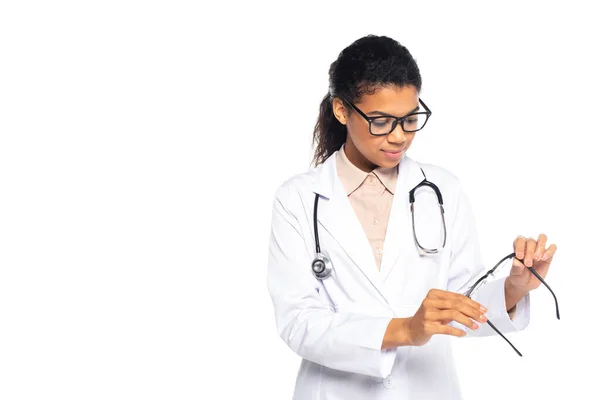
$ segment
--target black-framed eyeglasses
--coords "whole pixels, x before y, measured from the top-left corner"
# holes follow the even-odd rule
[[[517,255],[513,252],[500,260],[493,268],[488,271],[471,286],[464,294],[466,296],[470,298],[475,291],[483,286],[488,282],[490,277],[493,277],[497,269],[503,262],[516,256]],[[538,273],[531,267],[525,267],[535,275],[538,280],[550,291],[555,300],[556,312],[556,316],[560,321],[560,316],[558,302],[556,296],[550,287]],[[488,318],[487,322],[490,327],[497,333],[515,350],[518,355],[522,357],[522,354],[516,348],[495,326]],[[520,260],[524,265],[524,260]]]
[[[342,100],[348,104],[362,116],[369,124],[369,130],[372,136],[383,136],[392,132],[396,127],[399,121],[404,132],[415,132],[423,128],[432,113],[425,103],[419,98],[419,103],[424,107],[425,111],[411,113],[402,117],[398,117],[390,115],[374,116],[368,116],[355,105],[347,100],[342,98]]]

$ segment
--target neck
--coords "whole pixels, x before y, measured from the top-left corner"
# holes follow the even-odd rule
[[[343,151],[345,152],[346,156],[351,163],[361,170],[368,173],[374,170],[377,166],[364,157],[353,144],[349,139],[348,139],[343,147]]]

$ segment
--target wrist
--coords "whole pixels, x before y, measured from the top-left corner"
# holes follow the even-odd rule
[[[510,280],[508,276],[505,280],[505,285],[504,285],[506,309],[509,310],[513,309],[520,300],[526,295],[527,295],[528,291],[521,288],[515,287]]]
[[[393,318],[388,325],[387,329],[385,333],[382,345],[382,349],[411,345],[409,330],[409,322],[411,318]]]
[[[522,297],[526,295],[529,291],[526,289],[519,287],[518,287],[511,283],[510,277],[505,278],[505,292],[515,296],[520,296]]]

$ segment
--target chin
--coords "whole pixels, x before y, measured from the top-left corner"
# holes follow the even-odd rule
[[[378,165],[384,168],[390,168],[394,167],[400,163],[401,161],[405,156],[404,152],[399,158],[395,159],[391,159],[387,157],[384,154],[381,158],[379,156]]]

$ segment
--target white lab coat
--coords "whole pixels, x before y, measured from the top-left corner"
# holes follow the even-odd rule
[[[461,340],[447,335],[434,335],[425,346],[405,346],[381,351],[383,336],[392,317],[412,317],[431,288],[435,288],[462,293],[491,266],[484,266],[481,259],[475,223],[468,200],[457,178],[445,169],[429,164],[420,164],[405,155],[399,165],[399,174],[385,238],[380,272],[378,271],[372,249],[338,177],[335,162],[336,152],[322,164],[287,180],[277,189],[273,206],[267,277],[268,289],[273,302],[278,333],[291,349],[302,358],[293,395],[295,400],[356,399],[460,399],[461,395],[452,355],[450,340]],[[437,255],[419,255],[413,237],[408,192],[424,179],[420,166],[428,179],[438,186],[443,196],[447,229],[447,244]],[[505,310],[504,279],[497,279],[477,290],[472,298],[489,308],[487,316],[502,333],[523,330],[529,323],[529,294],[518,303],[515,317],[512,321]],[[415,224],[420,242],[426,247],[440,247],[443,232],[437,198],[429,188],[417,191]],[[333,263],[333,275],[322,282],[313,277],[310,265],[315,255],[313,215],[315,193],[319,193],[318,218],[321,250],[327,252]],[[485,323],[475,332],[453,322],[471,336],[498,335]]]

